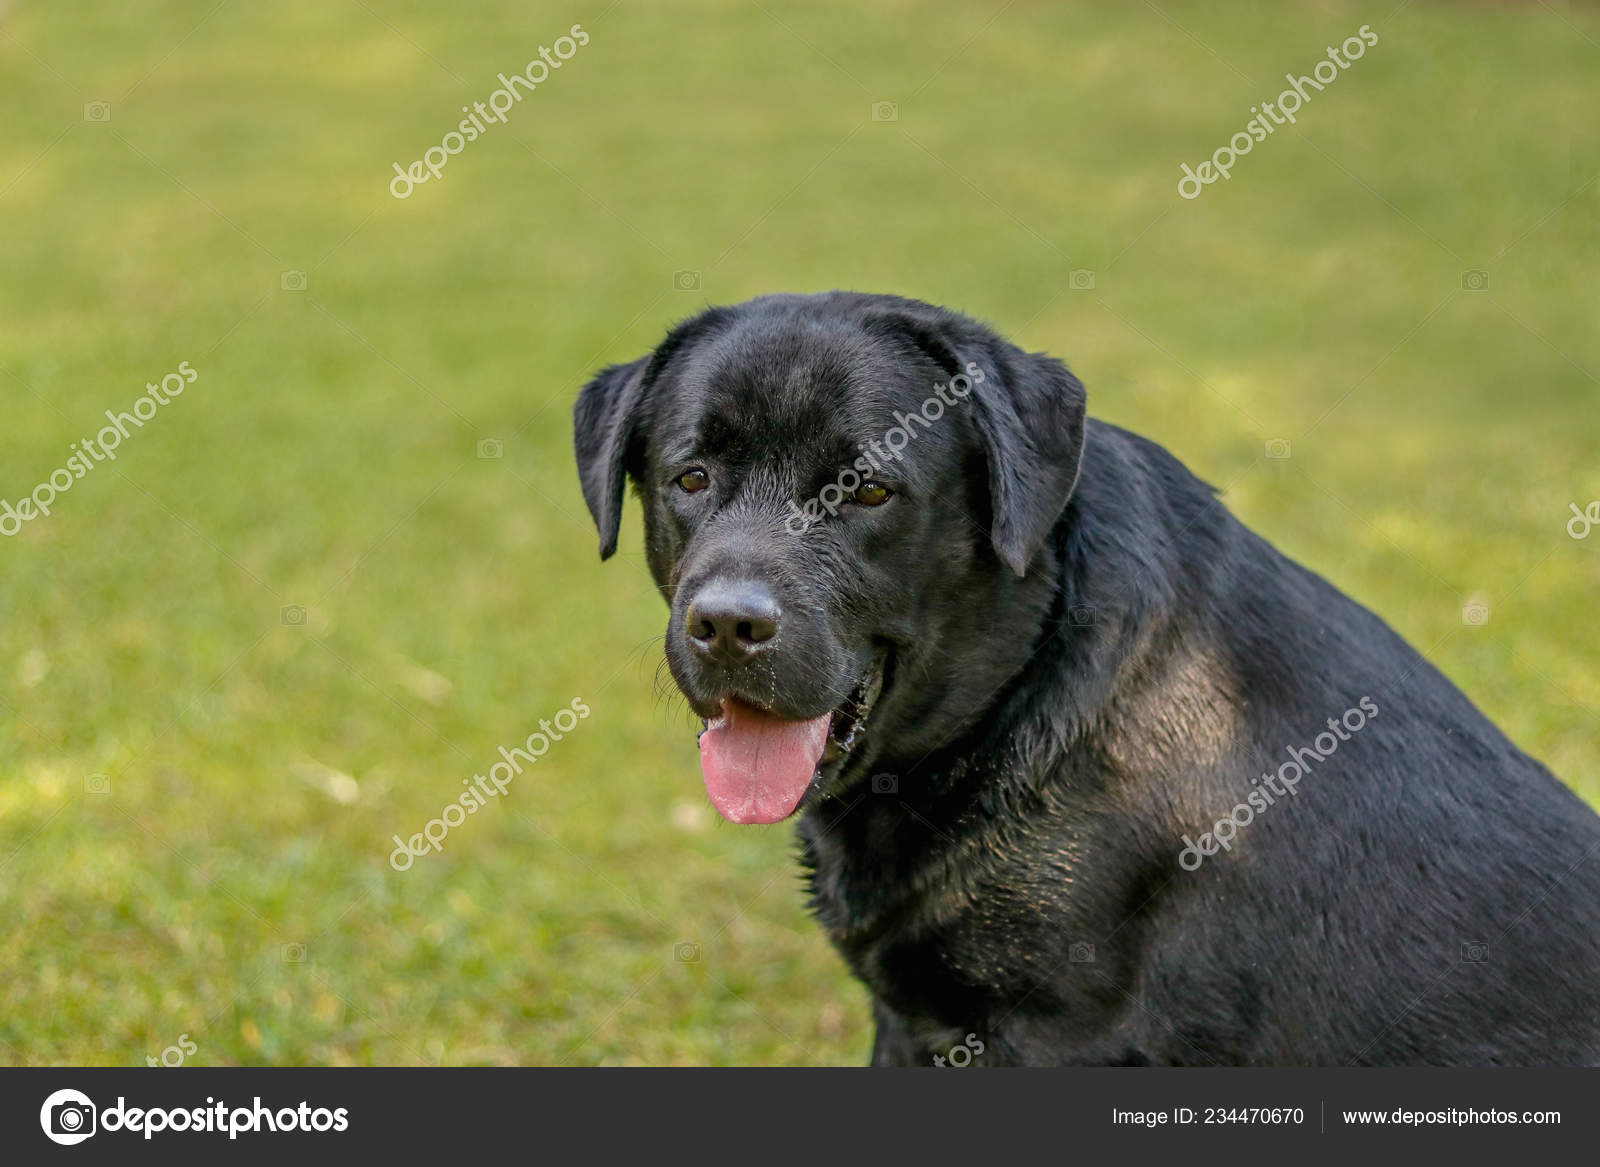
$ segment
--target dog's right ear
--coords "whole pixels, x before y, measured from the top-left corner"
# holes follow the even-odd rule
[[[601,559],[608,559],[616,549],[627,476],[631,469],[636,472],[641,420],[650,388],[674,356],[697,341],[720,330],[735,318],[737,309],[715,307],[675,326],[653,352],[635,361],[606,368],[582,389],[574,408],[575,449],[582,491],[600,535]]]
[[[646,376],[654,355],[605,369],[582,389],[574,409],[575,447],[579,477],[587,506],[599,531],[601,559],[609,558],[616,549],[627,473],[628,447],[635,433]]]

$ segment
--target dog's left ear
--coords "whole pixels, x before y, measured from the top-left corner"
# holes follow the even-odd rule
[[[979,361],[979,367],[991,366],[985,383],[976,383],[972,389],[973,413],[988,459],[992,514],[991,539],[998,556],[1021,578],[1067,506],[1079,474],[1085,434],[1086,398],[1084,387],[1061,362],[1043,354],[1028,354],[1002,341],[987,348],[991,361]]]
[[[653,358],[649,355],[626,364],[607,367],[582,389],[574,409],[575,452],[583,495],[599,532],[601,559],[608,559],[616,549],[627,474],[628,451],[636,426],[648,366]]]
[[[905,338],[952,377],[962,375],[972,382],[973,417],[988,461],[992,544],[999,558],[1022,578],[1065,508],[1078,479],[1085,433],[1086,397],[1084,387],[1062,362],[1043,354],[1028,354],[976,321],[957,314],[903,302],[892,311],[870,319],[871,325]]]

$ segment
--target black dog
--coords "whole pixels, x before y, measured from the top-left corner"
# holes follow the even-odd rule
[[[664,648],[676,681],[707,727],[700,740],[705,786],[721,814],[735,822],[776,822],[797,810],[817,916],[875,998],[875,1064],[927,1065],[976,1035],[984,1064],[1600,1064],[1600,819],[1377,618],[1252,534],[1163,448],[1085,416],[1085,390],[1060,362],[1020,350],[969,318],[904,298],[833,293],[773,296],[707,312],[675,328],[652,355],[599,374],[576,403],[577,464],[605,557],[614,552],[627,477],[643,500],[649,566],[672,610]]]

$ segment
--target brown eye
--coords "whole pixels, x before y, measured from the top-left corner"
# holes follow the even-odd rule
[[[872,481],[866,481],[855,492],[853,497],[855,502],[864,506],[874,507],[882,505],[893,495],[893,491],[879,483]]]
[[[682,490],[687,493],[696,493],[706,488],[709,484],[709,477],[705,469],[696,467],[687,471],[677,479],[677,483]]]

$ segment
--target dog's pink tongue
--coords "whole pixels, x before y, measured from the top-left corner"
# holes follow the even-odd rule
[[[716,809],[729,821],[742,824],[779,822],[793,812],[808,788],[826,745],[832,714],[805,721],[786,721],[731,700],[724,703],[724,716],[712,722],[700,738],[701,765],[707,792]]]

